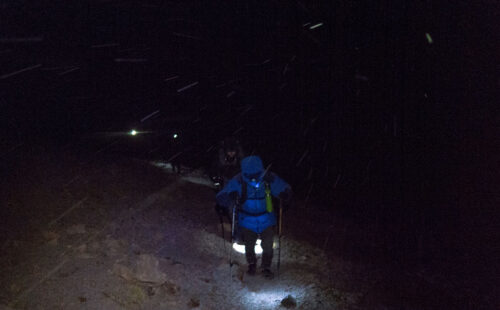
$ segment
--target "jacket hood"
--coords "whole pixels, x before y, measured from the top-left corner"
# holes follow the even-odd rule
[[[253,175],[258,174],[264,172],[264,169],[262,161],[260,157],[258,156],[249,156],[242,159],[241,164],[241,170],[243,178],[248,182],[249,180],[247,176],[249,175]]]

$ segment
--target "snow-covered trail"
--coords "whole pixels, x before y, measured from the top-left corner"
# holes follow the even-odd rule
[[[219,220],[213,209],[214,193],[200,172],[195,171],[181,175],[168,174],[146,162],[130,160],[118,162],[98,161],[78,170],[74,163],[51,160],[37,166],[41,172],[50,170],[52,177],[43,179],[46,173],[32,176],[37,186],[30,188],[19,180],[17,194],[25,196],[12,199],[30,207],[26,212],[36,219],[30,225],[30,232],[3,243],[0,264],[2,272],[0,304],[14,308],[29,309],[279,309],[281,301],[290,294],[296,300],[298,309],[352,309],[359,298],[359,294],[334,289],[335,271],[321,251],[305,243],[301,243],[286,236],[282,238],[282,246],[280,276],[270,280],[245,275],[246,266],[244,256],[233,251],[234,266],[229,268],[229,242],[223,242]],[[79,172],[77,180],[64,187],[74,176],[75,171]],[[25,194],[36,189],[38,194]],[[337,268],[344,265],[340,260]]]
[[[284,215],[280,275],[271,280],[247,276],[244,255],[233,252],[234,265],[229,269],[229,241],[224,243],[219,219],[214,210],[214,192],[203,172],[183,168],[180,175],[172,173],[169,164],[161,168],[151,162],[104,154],[90,157],[69,151],[52,154],[47,153],[37,156],[30,153],[2,181],[9,187],[2,187],[1,203],[9,208],[3,210],[0,240],[0,308],[25,309],[283,309],[282,299],[290,295],[295,299],[297,309],[426,309],[463,308],[454,296],[440,284],[452,282],[440,278],[439,282],[425,274],[412,274],[392,264],[379,264],[376,259],[355,260],[344,254],[370,245],[372,231],[329,213],[323,214],[321,208],[299,201]],[[229,225],[225,222],[225,237],[229,238]],[[277,255],[272,265],[276,273]]]
[[[204,309],[277,309],[283,299],[289,295],[293,296],[301,309],[340,309],[339,300],[332,298],[331,274],[327,257],[320,250],[285,237],[280,241],[282,246],[280,276],[268,281],[260,276],[250,277],[245,274],[246,266],[244,255],[232,250],[233,259],[236,263],[231,269],[229,266],[230,244],[222,239],[222,229],[213,210],[213,191],[209,188],[197,184],[208,184],[200,172],[191,172],[178,178],[153,196],[161,197],[156,205],[141,211],[139,217],[135,217],[129,224],[123,223],[120,232],[134,231],[134,243],[138,243],[147,252],[162,260],[166,260],[160,269],[166,274],[170,281],[181,287],[184,297],[191,296],[200,301],[200,306]],[[355,303],[360,296],[343,292],[350,303]],[[225,236],[229,236],[229,225],[225,224]],[[156,236],[159,241],[151,242],[149,236]],[[276,267],[277,254],[273,265]]]

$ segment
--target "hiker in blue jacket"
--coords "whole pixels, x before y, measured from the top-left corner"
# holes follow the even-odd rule
[[[257,240],[260,235],[262,241],[261,245],[263,249],[261,268],[262,274],[268,278],[272,278],[273,274],[270,268],[273,256],[273,250],[274,228],[277,222],[277,217],[274,211],[268,212],[266,205],[266,188],[270,190],[270,194],[275,198],[279,198],[283,208],[287,208],[291,201],[292,195],[291,186],[274,173],[265,170],[261,158],[257,156],[249,156],[242,159],[241,164],[241,172],[232,178],[221,191],[217,194],[216,198],[218,205],[229,210],[235,207],[238,215],[238,224],[241,229],[245,246],[245,252],[248,265],[248,274],[253,275],[256,273],[256,268],[257,260],[254,249]]]

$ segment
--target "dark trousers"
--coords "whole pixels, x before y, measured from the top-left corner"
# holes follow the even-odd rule
[[[262,241],[261,246],[263,250],[261,268],[270,268],[271,266],[273,255],[273,249],[274,231],[273,227],[269,227],[261,233],[260,237]],[[257,260],[255,252],[255,245],[259,235],[253,231],[242,227],[243,240],[245,244],[245,251],[246,259],[248,264],[256,264]]]

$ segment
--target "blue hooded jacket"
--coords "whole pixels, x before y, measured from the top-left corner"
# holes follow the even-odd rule
[[[283,192],[287,190],[291,192],[290,186],[283,180],[274,173],[265,171],[262,161],[259,156],[248,156],[241,160],[241,172],[231,179],[221,191],[217,194],[216,199],[218,204],[229,210],[236,205],[235,197],[242,198],[242,188],[246,185],[246,199],[239,208],[238,215],[238,221],[239,225],[257,233],[261,233],[270,226],[276,225],[276,216],[274,212],[270,213],[266,211],[265,192],[265,182],[269,183],[272,197],[277,197]]]

